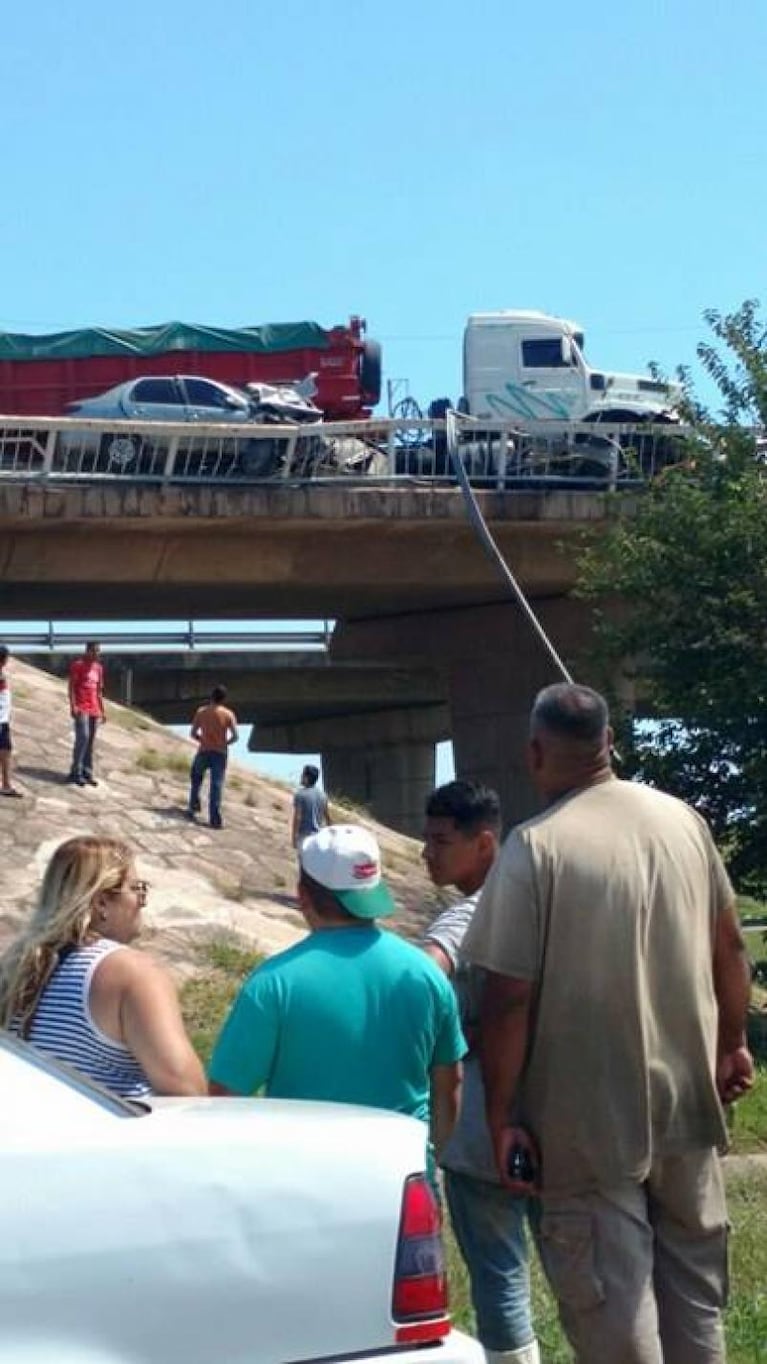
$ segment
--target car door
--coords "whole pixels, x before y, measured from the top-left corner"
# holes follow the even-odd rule
[[[248,420],[250,416],[250,406],[246,398],[240,396],[226,386],[202,378],[183,376],[178,379],[184,391],[186,400],[185,419],[202,423],[217,422],[239,423]]]
[[[177,422],[184,419],[184,411],[185,397],[177,378],[169,375],[137,379],[127,391],[123,399],[122,404],[126,417],[138,420]]]

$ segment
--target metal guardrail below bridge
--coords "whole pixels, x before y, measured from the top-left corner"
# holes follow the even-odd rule
[[[0,416],[0,478],[32,482],[81,481],[241,484],[329,480],[394,482],[405,479],[454,481],[447,453],[444,421],[421,418],[289,426],[142,422]],[[459,417],[459,448],[469,477],[474,485],[500,489],[548,486],[613,488],[640,483],[683,457],[684,428],[672,426],[555,422],[531,423],[523,430],[512,423],[480,423],[468,417]]]
[[[320,630],[235,630],[198,628],[191,621],[184,630],[85,632],[59,629],[50,622],[45,631],[20,630],[3,633],[0,641],[18,653],[82,653],[85,638],[99,638],[102,654],[131,651],[146,653],[233,651],[240,652],[328,652],[332,630],[329,622]]]

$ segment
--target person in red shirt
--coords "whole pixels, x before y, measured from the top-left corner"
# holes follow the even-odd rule
[[[193,718],[190,735],[200,746],[193,760],[190,775],[190,793],[188,814],[193,820],[201,809],[200,790],[205,773],[209,771],[209,821],[212,828],[222,828],[221,800],[226,770],[229,745],[238,739],[237,721],[234,713],[223,704],[227,695],[225,686],[213,687],[209,703],[198,708]]]
[[[74,740],[71,769],[67,780],[81,787],[99,785],[93,773],[93,754],[97,725],[106,721],[103,699],[104,671],[100,659],[100,643],[93,641],[88,641],[82,656],[71,663],[69,673],[69,703],[74,726]]]

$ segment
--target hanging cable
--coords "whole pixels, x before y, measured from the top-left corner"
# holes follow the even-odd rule
[[[465,503],[469,519],[487,553],[497,568],[516,601],[563,679],[571,684],[574,680],[532,608],[524,592],[503,557],[483,517],[468,479],[459,446],[459,415],[452,409],[446,413],[446,441],[448,454]]]

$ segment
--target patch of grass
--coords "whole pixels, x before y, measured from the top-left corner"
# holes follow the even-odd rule
[[[741,920],[746,924],[750,918],[757,918],[767,915],[767,904],[748,896],[737,896],[737,907]]]
[[[180,991],[181,1005],[185,1023],[195,1049],[206,1066],[223,1022],[243,980],[263,959],[261,955],[227,939],[217,939],[200,949],[201,974],[185,982]]]
[[[214,969],[239,982],[263,961],[263,954],[241,946],[240,944],[223,939],[217,939],[208,944],[204,950],[204,957]]]
[[[190,764],[189,757],[183,753],[164,752],[151,747],[147,747],[140,750],[135,759],[135,765],[141,770],[149,772],[167,771],[177,774],[188,775]]]
[[[243,789],[243,779],[236,774],[232,774],[228,779],[229,788],[235,791],[239,791]]]
[[[375,817],[370,810],[358,801],[341,793],[334,793],[329,803],[329,813],[332,822],[347,822],[350,815],[354,816],[355,822],[369,822],[374,821]]]
[[[732,1153],[740,1155],[757,1152],[767,1154],[767,1061],[757,1061],[754,1087],[746,1096],[728,1110],[728,1128],[730,1133]],[[767,1235],[767,1224],[765,1230]]]
[[[755,1171],[732,1176],[728,1181],[728,1207],[733,1230],[731,1240],[731,1285],[730,1300],[725,1319],[729,1364],[767,1364],[767,1172]]]
[[[141,731],[145,732],[153,728],[150,720],[142,714],[126,709],[109,708],[109,718],[111,722],[128,731]]]

